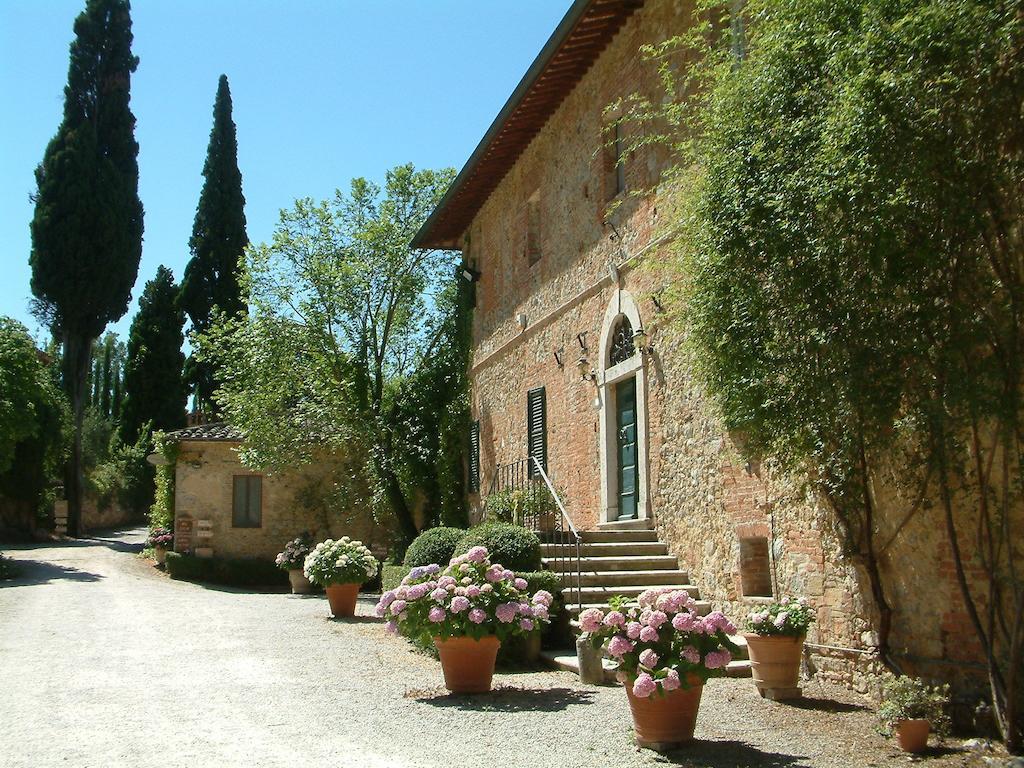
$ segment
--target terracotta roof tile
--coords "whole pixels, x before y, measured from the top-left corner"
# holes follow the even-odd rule
[[[187,427],[183,429],[168,433],[168,437],[175,438],[179,441],[208,441],[243,442],[244,436],[240,430],[223,422],[213,422]]]

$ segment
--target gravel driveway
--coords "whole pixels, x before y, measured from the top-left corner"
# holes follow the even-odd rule
[[[43,766],[278,767],[283,768],[497,766],[501,768],[687,766],[863,766],[908,761],[874,731],[875,718],[860,700],[841,690],[811,684],[804,688],[809,697],[797,706],[761,701],[749,680],[714,680],[706,687],[694,746],[664,756],[633,747],[627,702],[621,688],[581,686],[569,672],[499,673],[492,695],[452,698],[443,691],[438,663],[385,634],[366,599],[353,621],[331,621],[324,598],[240,592],[171,581],[137,555],[144,531],[134,529],[64,544],[7,549],[7,554],[21,562],[23,576],[0,589],[0,766],[39,768]],[[957,750],[937,750],[928,765],[963,765],[974,759]]]

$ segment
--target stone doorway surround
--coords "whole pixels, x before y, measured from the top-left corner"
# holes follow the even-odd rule
[[[648,457],[647,453],[648,435],[646,399],[646,375],[643,355],[638,353],[614,366],[609,366],[611,343],[616,324],[622,316],[628,318],[634,330],[643,326],[637,303],[629,292],[614,284],[615,290],[605,314],[601,331],[597,363],[595,367],[600,412],[599,425],[599,462],[601,473],[601,513],[599,525],[616,522],[618,517],[617,427],[616,422],[615,384],[629,377],[636,377],[637,457],[637,520],[647,520],[651,517],[648,488]]]

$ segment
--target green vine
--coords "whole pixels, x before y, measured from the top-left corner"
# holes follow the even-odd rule
[[[151,528],[162,526],[168,528],[173,528],[175,501],[175,469],[180,450],[178,441],[169,437],[166,433],[157,430],[153,435],[154,452],[164,458],[168,463],[156,467],[155,490],[155,500],[149,512],[149,522]]]

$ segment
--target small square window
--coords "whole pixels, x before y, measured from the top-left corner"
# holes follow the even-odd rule
[[[606,200],[611,201],[625,191],[626,187],[623,132],[621,121],[617,121],[609,128],[603,154],[604,159],[605,191]]]
[[[238,528],[261,528],[262,516],[262,477],[257,475],[235,475],[233,479],[233,509],[232,526]]]

